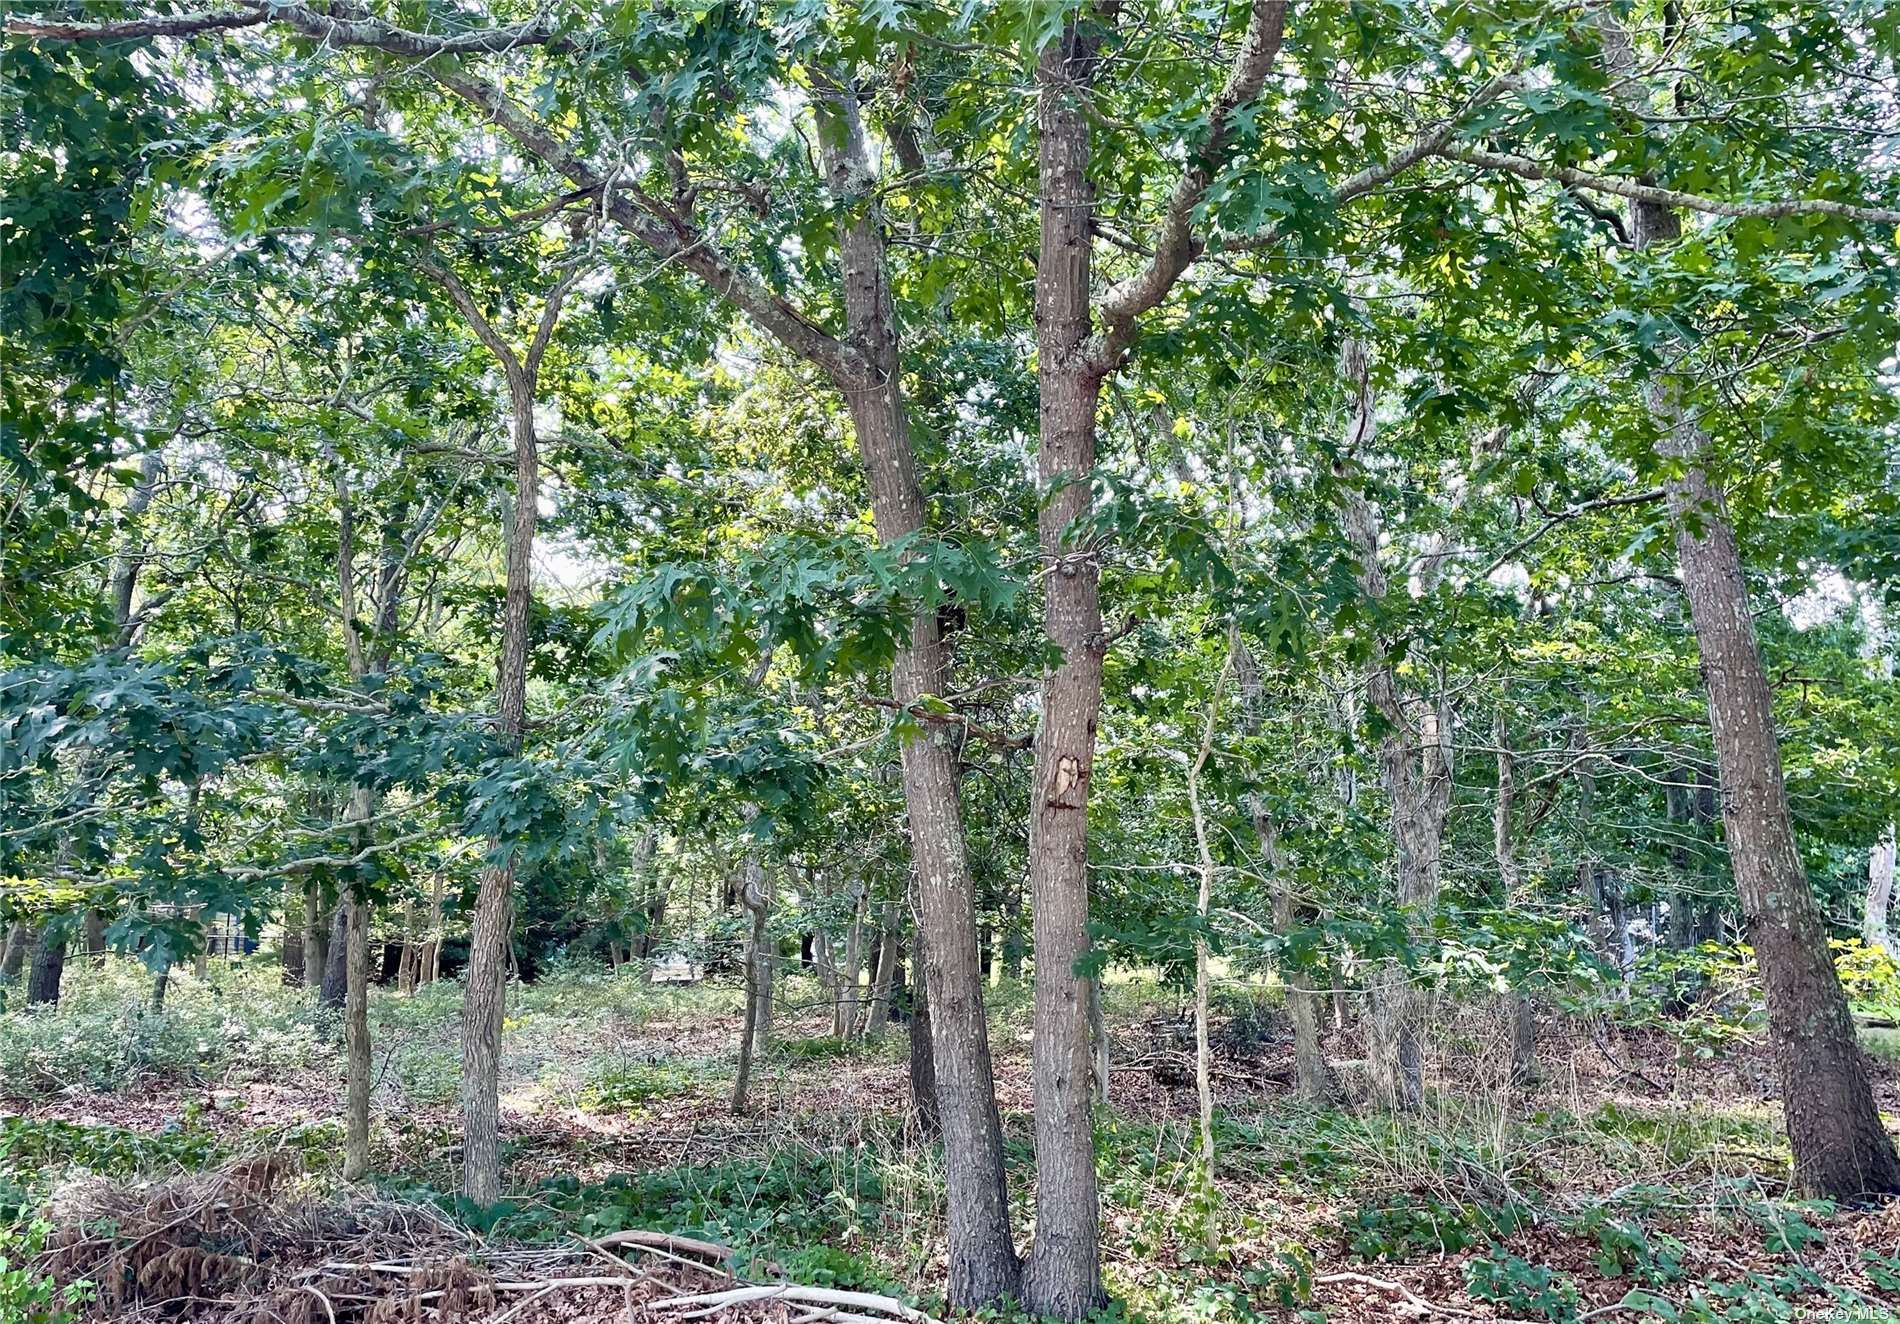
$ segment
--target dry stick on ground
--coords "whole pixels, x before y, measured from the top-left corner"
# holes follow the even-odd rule
[[[667,1251],[682,1256],[696,1257],[722,1264],[729,1262],[735,1255],[734,1249],[719,1244],[660,1232],[636,1229],[613,1232],[587,1244],[606,1252],[626,1245],[647,1250]]]
[[[767,1300],[781,1300],[794,1304],[876,1311],[915,1324],[940,1324],[933,1317],[888,1296],[807,1286],[791,1283],[778,1283],[747,1286],[716,1292],[675,1297],[653,1302],[652,1310],[671,1310],[697,1306],[681,1318],[699,1318],[733,1306]]]

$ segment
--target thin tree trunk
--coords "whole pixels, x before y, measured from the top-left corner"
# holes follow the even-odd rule
[[[732,1103],[734,1114],[747,1111],[751,1072],[755,1055],[762,1056],[768,1049],[767,1030],[762,1020],[762,1011],[770,1006],[770,975],[764,951],[769,908],[764,868],[749,854],[743,866],[745,876],[740,891],[741,901],[751,918],[745,969],[745,1009]]]
[[[326,945],[326,962],[319,991],[318,1003],[320,1007],[335,1010],[343,1010],[347,996],[347,950],[348,898],[339,901],[331,916],[328,941]]]
[[[301,981],[304,986],[320,985],[328,966],[330,930],[322,909],[322,885],[314,880],[304,886],[304,936]]]
[[[1210,699],[1199,749],[1187,767],[1186,786],[1198,863],[1196,906],[1194,1010],[1195,1048],[1195,1077],[1198,1097],[1202,1175],[1208,1190],[1213,1188],[1216,1157],[1213,1126],[1212,1060],[1209,1033],[1210,957],[1208,936],[1215,868],[1200,791],[1200,779],[1210,754],[1221,701],[1229,674],[1235,667],[1235,650],[1231,645]],[[1207,1230],[1207,1247],[1211,1252],[1218,1247],[1218,1224],[1210,1212]]]
[[[1103,981],[1100,977],[1087,980],[1087,1001],[1091,1051],[1091,1084],[1094,1100],[1107,1104],[1111,1080],[1112,1045],[1105,1012],[1105,993]]]
[[[106,914],[95,908],[87,910],[83,923],[83,945],[90,964],[101,968],[105,963],[108,947],[106,936]]]
[[[1381,782],[1387,794],[1397,859],[1397,903],[1405,913],[1408,938],[1423,936],[1438,895],[1444,826],[1450,803],[1450,720],[1442,699],[1431,703],[1404,692],[1383,640],[1365,669],[1366,698],[1388,726],[1378,748]],[[1423,1100],[1420,1000],[1411,984],[1409,968],[1395,955],[1372,961],[1366,980],[1368,1066],[1374,1099],[1391,1111],[1417,1109]],[[1348,491],[1345,501],[1346,526],[1357,560],[1360,589],[1370,601],[1383,600],[1388,580],[1380,561],[1380,513],[1361,491]],[[1341,376],[1352,398],[1344,451],[1350,457],[1360,456],[1375,431],[1375,402],[1365,348],[1349,338],[1342,349]]]
[[[883,1038],[889,1023],[897,967],[900,963],[900,909],[895,901],[886,901],[880,907],[880,927],[873,977],[871,1001],[863,1031],[865,1037],[874,1042]]]
[[[443,918],[443,882],[441,870],[437,869],[431,879],[430,902],[427,933],[428,937],[424,947],[418,984],[434,983],[440,976],[440,960]]]
[[[416,924],[416,906],[413,897],[405,902],[403,917],[403,926],[396,977],[397,992],[405,995],[412,994],[416,986],[417,968],[420,952]]]
[[[1894,888],[1896,857],[1896,838],[1894,826],[1890,824],[1883,838],[1869,851],[1869,881],[1863,904],[1862,937],[1866,945],[1891,953],[1893,949],[1888,923],[1888,916]]]
[[[23,919],[15,919],[9,927],[4,953],[0,958],[0,981],[10,982],[19,979],[24,968],[26,958],[34,939],[34,928]]]
[[[748,1016],[755,1054],[762,1058],[769,1053],[771,1044],[776,954],[767,933],[773,898],[770,878],[764,864],[754,855],[748,855],[744,868],[745,881],[742,893],[743,903],[752,916],[751,937],[748,954],[748,991],[753,1007]]]
[[[1819,1197],[1850,1198],[1867,1193],[1900,1192],[1900,1158],[1880,1119],[1820,914],[1796,846],[1774,722],[1772,695],[1760,654],[1740,551],[1720,489],[1708,471],[1711,444],[1667,375],[1657,374],[1646,388],[1648,408],[1661,433],[1655,448],[1667,467],[1666,491],[1683,583],[1698,645],[1722,790],[1722,809],[1730,858],[1747,932],[1761,971],[1798,1190]],[[1632,241],[1639,251],[1667,247],[1680,236],[1679,220],[1666,205],[1633,202]],[[1598,17],[1611,73],[1625,77],[1637,64],[1628,36],[1606,12]]]
[[[423,260],[418,266],[445,289],[461,315],[501,366],[509,391],[514,468],[511,508],[505,526],[505,590],[496,684],[497,739],[508,754],[518,755],[524,743],[533,557],[540,485],[537,436],[534,416],[539,366],[554,331],[565,296],[584,269],[576,263],[549,293],[525,356],[519,354],[500,336],[459,278],[446,268]],[[492,842],[493,858],[481,875],[471,927],[470,953],[462,1020],[464,1156],[463,1195],[479,1206],[493,1205],[500,1195],[500,1133],[499,1068],[507,973],[512,956],[514,857],[504,842]]]
[[[839,995],[833,1003],[832,1035],[843,1040],[854,1035],[861,1001],[861,979],[863,960],[863,946],[868,896],[862,885],[858,883],[851,922],[847,930],[844,958],[839,981]]]
[[[944,1139],[949,1265],[948,1301],[957,1308],[977,1308],[1021,1295],[1020,1267],[1012,1243],[1002,1141],[976,948],[973,892],[959,803],[955,734],[942,723],[925,723],[926,731],[903,742],[902,770],[919,899],[920,990],[928,978],[934,1087]],[[885,253],[885,229],[855,89],[836,79],[819,89],[820,142],[830,193],[841,206],[839,225],[845,319],[853,341],[870,362],[863,380],[839,379],[854,427],[880,542],[891,544],[926,530],[925,507],[910,438],[897,349],[897,333]],[[946,690],[949,656],[936,612],[927,608],[914,619],[907,644],[896,652],[892,672],[893,699],[906,707]]]
[[[1510,739],[1510,725],[1504,700],[1508,683],[1500,683],[1493,721],[1493,742],[1497,750],[1497,789],[1493,817],[1493,845],[1499,878],[1501,901],[1507,910],[1518,905],[1521,876],[1513,838],[1513,818],[1516,790],[1515,761]],[[1511,1084],[1521,1087],[1533,1081],[1536,1075],[1535,1009],[1529,992],[1522,987],[1502,994],[1500,1005],[1511,1028]]]
[[[369,1172],[369,1121],[371,1049],[367,1012],[369,972],[369,904],[361,898],[351,898],[346,904],[347,991],[345,1017],[348,1096],[344,1180],[359,1181]]]

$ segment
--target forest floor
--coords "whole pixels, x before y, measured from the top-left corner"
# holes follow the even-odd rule
[[[56,1279],[90,1275],[111,1287],[79,1312],[97,1318],[351,1321],[679,1319],[679,1294],[728,1284],[682,1242],[637,1287],[620,1260],[583,1244],[623,1229],[645,1229],[728,1246],[738,1278],[895,1296],[938,1314],[944,1266],[941,1159],[908,1122],[904,1027],[869,1045],[839,1042],[815,981],[787,979],[775,1037],[744,1116],[730,1110],[740,997],[731,986],[650,987],[630,971],[562,970],[511,994],[502,1068],[508,1197],[488,1210],[458,1201],[458,985],[375,996],[374,1183],[342,1185],[342,1083],[334,1030],[260,958],[200,980],[179,975],[162,1018],[141,1010],[147,984],[135,968],[72,969],[59,1015],[0,1014],[0,1314],[38,1289],[6,1272],[32,1249]],[[1852,1210],[1787,1198],[1788,1159],[1766,1055],[1746,1040],[1704,1057],[1666,1031],[1548,1016],[1540,1025],[1541,1080],[1529,1091],[1508,1088],[1506,1030],[1488,1009],[1440,1005],[1433,1023],[1427,1108],[1415,1118],[1300,1106],[1291,1096],[1291,1044],[1274,989],[1230,983],[1216,997],[1217,1174],[1210,1193],[1197,1167],[1190,1028],[1176,992],[1122,979],[1107,998],[1114,1061],[1109,1106],[1098,1113],[1105,1269],[1119,1314],[1154,1321],[1284,1319],[1887,1320],[1900,1305],[1900,1205]],[[1018,1210],[1028,1212],[1032,1166],[1027,989],[992,989],[992,1040]],[[1351,1099],[1361,1047],[1341,1031],[1326,1045]],[[1900,1062],[1875,1057],[1882,1110],[1900,1115]],[[753,1319],[794,1320],[805,1310],[776,1298],[746,1308]]]

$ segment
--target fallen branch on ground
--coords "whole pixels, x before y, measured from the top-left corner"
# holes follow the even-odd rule
[[[668,1298],[653,1302],[649,1309],[668,1310],[696,1307],[680,1317],[686,1319],[700,1318],[737,1305],[766,1300],[777,1300],[821,1308],[804,1318],[843,1320],[850,1324],[876,1317],[846,1312],[873,1311],[915,1324],[940,1324],[932,1317],[889,1296],[784,1283],[753,1285],[716,1292]]]
[[[670,1252],[675,1255],[711,1261],[720,1264],[728,1263],[736,1253],[732,1248],[709,1242],[660,1232],[638,1229],[629,1229],[608,1234],[589,1243],[602,1252],[624,1247]]]

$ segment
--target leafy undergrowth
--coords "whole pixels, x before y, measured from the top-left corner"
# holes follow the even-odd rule
[[[1300,1106],[1288,1094],[1290,1045],[1273,990],[1228,988],[1218,1031],[1218,1167],[1211,1187],[1199,1168],[1179,1006],[1151,986],[1118,984],[1108,1002],[1117,1050],[1110,1105],[1097,1114],[1105,1267],[1120,1317],[1159,1321],[1473,1319],[1754,1321],[1887,1318],[1900,1296],[1900,1209],[1843,1210],[1786,1198],[1787,1154],[1761,1053],[1744,1040],[1703,1056],[1670,1035],[1574,1017],[1543,1026],[1541,1084],[1526,1097],[1489,1078],[1504,1030],[1479,1010],[1446,1008],[1434,1037],[1428,1107],[1408,1119]],[[732,988],[655,989],[623,974],[572,967],[512,993],[502,1061],[508,1195],[496,1206],[476,1209],[457,1198],[457,987],[375,998],[377,1201],[462,1236],[541,1253],[627,1228],[655,1229],[731,1246],[741,1275],[900,1295],[934,1309],[944,1275],[942,1159],[907,1117],[902,1027],[873,1046],[832,1039],[822,1011],[783,1013],[745,1115],[729,1109],[740,1000]],[[341,1100],[332,1026],[262,963],[177,979],[165,1016],[133,1050],[73,1044],[71,1061],[131,1064],[65,1078],[68,1035],[133,1023],[146,985],[121,969],[78,972],[60,1014],[0,1018],[0,1062],[45,1054],[34,1070],[84,1088],[16,1090],[17,1115],[0,1123],[0,1317],[51,1321],[107,1307],[31,1264],[47,1200],[80,1176],[175,1181],[259,1154],[278,1155],[313,1201],[337,1190]],[[1032,1207],[1026,1000],[1012,987],[995,998],[993,1038],[1016,1208]],[[1336,1034],[1327,1046],[1351,1089],[1357,1045]],[[1895,1067],[1880,1064],[1879,1092],[1892,1107]],[[794,986],[790,1007],[819,1001]]]

